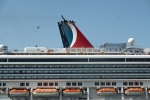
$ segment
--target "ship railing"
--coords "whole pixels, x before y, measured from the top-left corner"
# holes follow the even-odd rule
[[[93,48],[49,48],[51,49],[43,50],[27,50],[29,51],[18,50],[8,51],[8,53],[17,53],[15,54],[20,53],[44,53],[42,54],[47,53],[108,53],[106,54],[113,53],[123,53],[124,52],[123,49],[107,49]],[[1,54],[5,52],[0,52]]]

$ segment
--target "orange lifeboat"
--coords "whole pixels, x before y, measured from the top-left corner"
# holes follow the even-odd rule
[[[144,90],[142,88],[138,87],[137,88],[135,87],[133,88],[129,88],[125,90],[125,94],[128,95],[143,95],[144,94]]]
[[[33,95],[37,97],[44,97],[42,96],[47,97],[55,97],[59,96],[59,93],[57,89],[46,89],[38,88],[34,90],[33,91]]]
[[[70,88],[72,89],[67,89],[63,90],[64,97],[65,96],[78,95],[82,95],[82,90],[80,89],[76,89]]]
[[[9,91],[9,95],[14,96],[29,96],[29,90],[25,89],[13,89]]]
[[[97,94],[100,95],[113,95],[117,94],[117,90],[113,88],[111,88],[105,87],[107,88],[99,88],[101,89],[97,90]]]

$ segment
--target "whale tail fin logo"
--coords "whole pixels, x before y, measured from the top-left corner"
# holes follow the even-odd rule
[[[60,31],[60,36],[61,34],[62,41],[64,48],[69,48],[67,47],[72,48],[93,48],[92,44],[87,40],[87,39],[77,27],[78,26],[76,26],[74,21],[69,21],[65,20],[63,16],[62,17],[64,21],[58,22],[58,26]]]

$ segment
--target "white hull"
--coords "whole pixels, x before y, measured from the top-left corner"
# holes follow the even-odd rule
[[[114,92],[97,92],[98,95],[116,95],[118,93]]]
[[[144,95],[144,92],[125,92],[126,95]]]
[[[10,96],[29,96],[29,92],[25,93],[9,93]]]
[[[59,92],[53,92],[41,93],[33,92],[33,96],[38,97],[58,97],[59,96]]]

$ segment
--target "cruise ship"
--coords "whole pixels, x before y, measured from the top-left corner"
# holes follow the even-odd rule
[[[63,48],[53,48],[39,47],[36,45],[32,47],[25,47],[23,51],[17,50],[9,51],[8,46],[0,45],[0,100],[150,100],[150,60],[149,51],[142,47],[136,46],[134,44],[134,38],[129,38],[127,43],[106,43],[96,48],[94,47],[76,26],[74,21],[69,21],[63,18],[62,15],[63,21],[58,22],[58,26],[60,34],[62,40]]]

